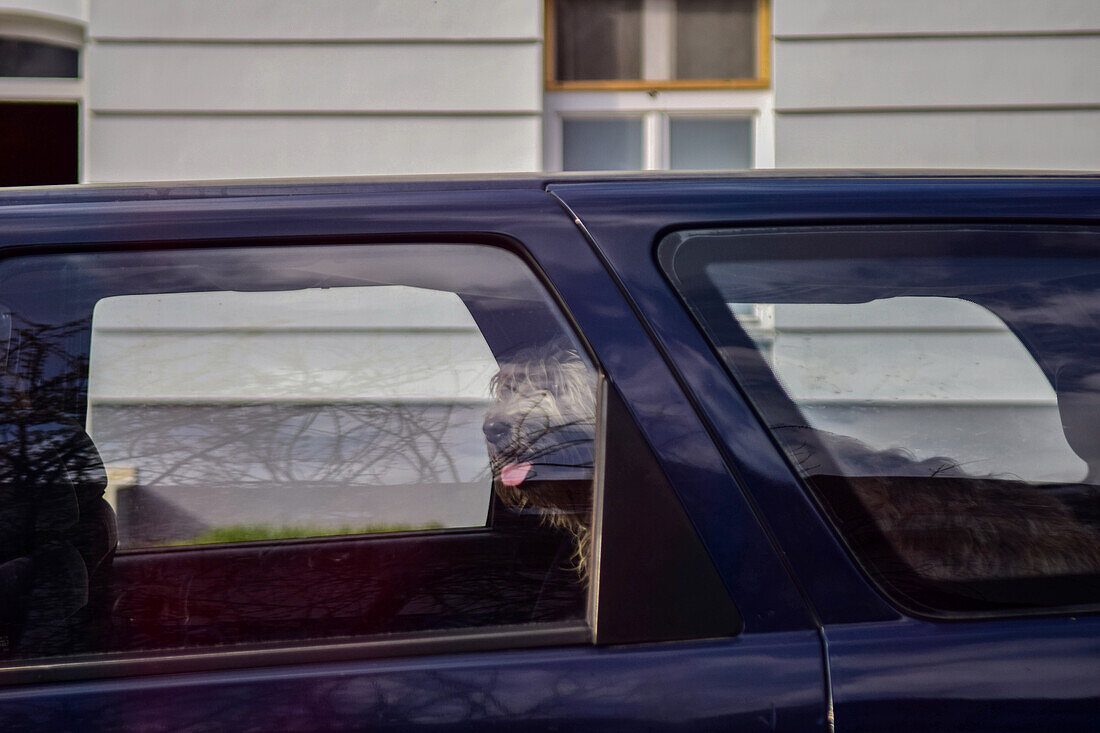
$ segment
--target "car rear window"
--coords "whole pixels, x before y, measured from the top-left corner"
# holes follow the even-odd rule
[[[1069,229],[1021,229],[927,227],[680,232],[664,240],[660,252],[666,271],[728,368],[854,556],[880,589],[917,613],[1002,612],[1100,603],[1100,366],[1100,240],[1095,233]]]

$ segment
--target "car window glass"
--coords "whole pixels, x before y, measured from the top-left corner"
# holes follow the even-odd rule
[[[120,548],[485,525],[490,497],[489,464],[480,420],[489,404],[489,380],[499,367],[473,319],[457,294],[397,285],[267,292],[213,292],[115,296],[98,301],[92,319],[88,427],[112,480],[107,495],[118,516]]]
[[[27,256],[0,262],[0,282],[11,325],[0,395],[0,423],[5,433],[0,465],[1,653],[14,660],[119,652],[332,642],[547,623],[585,624],[595,440],[596,373],[553,302],[518,256],[491,246],[429,244],[136,251]]]
[[[914,459],[911,464],[897,463],[893,469],[922,476],[921,462],[950,455],[950,467],[981,475],[998,474],[1025,481],[1079,481],[1085,477],[1088,465],[1072,451],[1060,427],[1056,393],[1027,349],[993,313],[967,300],[939,297],[896,297],[855,304],[755,304],[770,311],[769,323],[762,327],[749,315],[736,315],[741,326],[754,335],[784,391],[801,410],[808,426],[816,431],[847,436],[865,446],[865,451],[835,455],[846,475],[870,475],[879,471],[870,457],[902,446]]]
[[[935,230],[804,230],[763,234],[702,232],[675,235],[661,251],[670,275],[721,356],[854,554],[880,586],[909,608],[926,613],[1026,609],[1100,602],[1100,458],[1093,416],[1099,394],[1094,351],[1100,347],[1100,262],[1083,256],[1092,235],[1057,230],[1046,234]]]

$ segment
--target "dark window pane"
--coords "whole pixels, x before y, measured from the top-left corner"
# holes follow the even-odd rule
[[[634,79],[641,77],[641,0],[559,0],[555,3],[556,79],[563,81]]]
[[[78,106],[74,104],[0,103],[0,186],[64,184],[78,182]]]
[[[881,587],[907,607],[924,612],[961,612],[1056,607],[1100,602],[1100,346],[1100,262],[1094,258],[1097,234],[1083,231],[956,231],[935,228],[886,232],[846,230],[776,232],[765,235],[724,232],[693,232],[668,239],[676,283],[713,343],[855,555]],[[742,315],[744,303],[754,303],[772,315],[750,321]]]
[[[673,117],[670,121],[670,167],[675,170],[715,170],[751,168],[753,163],[752,120],[743,118],[736,119]]]
[[[75,78],[79,76],[79,50],[72,48],[39,42],[5,38],[0,38],[0,77],[40,77]]]
[[[610,119],[563,119],[563,170],[640,170],[642,165],[642,120],[638,118],[614,118]]]
[[[756,0],[676,0],[675,67],[674,79],[727,79],[756,77],[756,57],[757,29],[755,9]]]

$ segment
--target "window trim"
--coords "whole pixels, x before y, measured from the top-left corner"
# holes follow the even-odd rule
[[[546,91],[640,91],[732,89],[749,90],[768,89],[771,85],[771,25],[770,0],[756,0],[756,76],[751,78],[650,80],[644,79],[560,81],[556,77],[556,53],[555,0],[545,0],[543,23],[544,32],[543,49],[544,86]]]
[[[154,249],[205,250],[238,247],[324,245],[351,245],[368,248],[375,245],[471,244],[501,249],[517,257],[544,289],[599,376],[596,443],[597,481],[594,498],[595,566],[584,618],[467,629],[422,631],[349,641],[335,639],[254,643],[227,648],[145,650],[19,660],[0,660],[0,687],[191,672],[201,673],[296,664],[320,664],[401,658],[413,661],[440,654],[512,651],[546,648],[581,653],[601,644],[654,642],[653,628],[667,629],[661,636],[670,641],[729,638],[742,632],[741,618],[696,529],[684,518],[672,528],[677,550],[691,552],[699,565],[686,574],[682,566],[657,565],[660,572],[632,561],[617,564],[635,580],[624,585],[631,593],[625,596],[615,578],[601,577],[601,562],[620,553],[620,549],[607,549],[621,541],[603,542],[604,495],[623,498],[637,495],[627,473],[641,471],[660,481],[649,494],[663,494],[682,512],[675,490],[661,469],[656,455],[606,373],[571,308],[527,245],[509,235],[467,229],[434,231],[429,228],[413,231],[374,230],[355,234],[307,234],[257,237],[221,236],[210,239],[126,239],[109,242],[60,241],[0,248],[0,260],[31,255],[140,252]],[[712,587],[721,608],[683,603],[675,588],[686,581],[690,587],[702,574],[718,581]],[[629,459],[628,471],[610,470],[606,436],[611,431],[622,436],[616,456]],[[620,513],[614,522],[631,530],[617,533],[618,537],[634,537],[635,514]],[[654,600],[678,617],[671,627],[665,617],[649,613]],[[607,413],[610,394],[621,403],[617,413],[623,422],[613,423]],[[445,531],[446,533],[481,534],[488,529],[479,527]],[[350,538],[337,536],[320,541],[340,544]],[[623,611],[641,613],[640,619],[623,618]],[[361,541],[385,539],[382,535],[366,535]],[[186,547],[171,552],[192,552]]]
[[[595,640],[593,599],[599,587],[590,583],[580,616],[571,619],[385,633],[355,638],[340,637],[236,643],[220,647],[164,648],[68,654],[45,657],[0,659],[0,687],[191,672],[213,672],[267,666],[362,661],[391,658],[418,659],[426,656],[535,649],[593,647]],[[17,248],[0,248],[0,262],[29,256],[46,257],[69,254],[113,254],[167,249],[183,253],[238,248],[333,246],[362,249],[390,245],[407,247],[410,252],[425,245],[467,245],[504,252],[514,258],[538,284],[594,370],[599,400],[603,397],[604,371],[564,301],[528,248],[508,235],[468,231],[453,234],[427,231],[353,235],[264,237],[261,241],[231,237],[208,240],[175,239],[98,244],[49,243]],[[338,545],[346,543],[381,543],[421,538],[492,537],[496,526],[489,518],[484,526],[357,535],[341,535],[233,543],[121,550],[116,557],[183,556],[204,552],[263,550],[268,547]],[[601,407],[597,402],[596,436],[607,430]],[[596,477],[605,473],[603,453],[595,453]],[[597,451],[603,450],[604,440],[596,440]]]
[[[888,607],[909,617],[936,622],[959,622],[1050,617],[1100,613],[1100,601],[1067,601],[1059,604],[959,610],[927,605],[883,582],[881,574],[855,547],[847,532],[842,529],[810,480],[794,466],[759,406],[748,397],[743,378],[734,372],[696,309],[696,301],[689,300],[682,289],[683,278],[676,268],[677,257],[692,233],[721,231],[723,235],[754,236],[766,231],[775,234],[811,234],[832,233],[889,235],[911,233],[935,234],[965,231],[973,237],[1053,233],[1087,233],[1100,237],[1100,230],[1093,224],[1028,223],[1015,225],[996,222],[967,223],[964,219],[950,224],[936,223],[922,224],[911,221],[893,221],[879,224],[851,223],[816,225],[783,224],[772,228],[759,229],[731,220],[718,225],[685,223],[668,228],[658,238],[655,249],[658,265],[666,282],[704,340],[731,387],[739,393],[790,472],[789,477],[800,494],[809,499],[817,516],[878,599]],[[736,467],[738,462],[723,439],[719,443],[728,464]],[[1051,248],[1047,244],[1041,250],[1055,252],[1061,257],[1070,257],[1064,249]],[[779,389],[785,393],[769,363],[767,373]],[[758,346],[752,350],[765,360],[767,356]],[[751,340],[742,326],[738,326],[745,338]],[[1048,577],[1074,579],[1073,575]],[[1092,254],[1075,248],[1074,253]]]
[[[641,117],[643,123],[643,171],[668,169],[669,159],[668,119],[672,117],[713,118],[744,118],[752,120],[752,169],[767,169],[775,166],[775,132],[774,97],[770,90],[707,90],[663,92],[650,94],[643,91],[555,92],[544,95],[543,118],[543,170],[554,172],[563,170],[564,151],[563,120],[569,118]]]
[[[414,659],[430,655],[467,653],[570,646],[592,646],[593,631],[584,620],[567,622],[547,622],[496,627],[396,634],[389,637],[350,642],[342,641],[310,641],[290,644],[277,642],[261,645],[236,645],[231,647],[182,652],[175,650],[112,653],[87,657],[34,659],[26,662],[8,662],[0,666],[0,686],[144,676],[188,672],[210,672],[256,667],[358,661],[400,657]]]

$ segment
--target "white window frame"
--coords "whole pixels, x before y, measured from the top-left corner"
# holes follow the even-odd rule
[[[87,103],[87,86],[83,69],[83,52],[80,58],[77,78],[21,77],[0,77],[0,102],[31,103],[74,103],[78,106],[77,175],[79,181],[84,181],[85,158],[84,131],[86,127]],[[82,52],[85,45],[85,29],[79,22],[50,17],[19,13],[11,11],[0,11],[0,37],[51,44],[75,49]]]
[[[543,168],[550,173],[563,170],[563,123],[564,119],[624,117],[643,120],[643,170],[663,170],[669,168],[669,119],[673,117],[726,118],[738,117],[751,119],[753,124],[753,168],[775,168],[774,93],[770,90],[729,90],[649,91],[551,91],[545,92],[543,115]]]
[[[643,0],[642,39],[643,79],[583,82],[557,82],[554,78],[552,13],[547,12],[545,32],[544,76],[546,80],[543,109],[543,168],[550,173],[563,171],[563,120],[582,118],[621,118],[642,119],[642,170],[664,170],[670,167],[669,121],[671,117],[728,118],[746,118],[752,121],[752,168],[775,168],[774,93],[770,87],[770,73],[773,51],[770,30],[770,0],[757,0],[758,24],[757,73],[756,78],[737,80],[672,80],[675,0]],[[546,0],[548,12],[553,8],[553,0]]]

